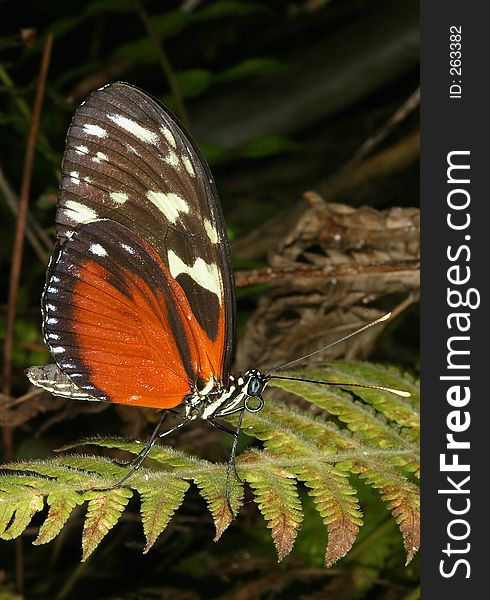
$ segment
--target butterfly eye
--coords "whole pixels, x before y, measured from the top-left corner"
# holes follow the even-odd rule
[[[264,385],[262,379],[257,376],[252,376],[249,381],[247,388],[247,394],[250,396],[259,396],[263,389]]]

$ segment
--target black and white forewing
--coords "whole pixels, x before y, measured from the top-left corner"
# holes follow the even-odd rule
[[[82,223],[108,218],[121,223],[150,244],[184,290],[194,314],[211,341],[215,342],[219,333],[223,341],[223,379],[228,377],[233,348],[235,312],[234,286],[228,243],[217,192],[208,167],[201,153],[173,117],[156,101],[140,90],[125,83],[114,83],[94,92],[76,111],[67,135],[67,144],[62,169],[62,179],[56,219],[58,239],[61,243]]]

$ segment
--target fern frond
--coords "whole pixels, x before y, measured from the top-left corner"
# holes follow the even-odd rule
[[[213,541],[217,541],[232,521],[233,516],[230,512],[226,498],[226,475],[227,465],[218,465],[205,473],[195,474],[193,478],[212,515],[214,521],[216,533]],[[239,509],[243,503],[243,486],[232,479],[230,481],[230,495],[229,500],[233,514],[237,514]]]
[[[232,520],[225,493],[226,473],[227,465],[216,465],[207,461],[190,456],[183,452],[170,448],[155,445],[150,452],[149,457],[169,469],[178,471],[180,477],[194,481],[212,514],[216,530],[215,540],[219,539]],[[136,454],[141,450],[141,445],[136,442],[129,442],[120,438],[106,438],[95,437],[83,439],[80,443],[64,447],[68,450],[81,444],[86,445],[95,445],[110,448],[116,448]],[[231,480],[230,491],[230,502],[233,512],[237,513],[243,502],[243,487]],[[136,490],[141,491],[138,474],[130,480]],[[81,458],[69,458],[71,464]],[[123,470],[119,475],[119,479],[127,472]]]
[[[25,493],[21,486],[17,486],[12,484],[14,495],[17,490],[17,496],[14,500],[10,495],[10,489],[8,495],[3,492],[0,501],[0,529],[1,533],[0,538],[7,540],[14,539],[20,535],[30,523],[33,516],[43,508],[43,494],[31,488],[31,493]]]
[[[272,536],[278,555],[279,562],[289,554],[292,549],[303,518],[294,472],[283,469],[279,469],[270,461],[265,453],[250,451],[240,460],[240,473],[252,488],[258,506],[267,523],[267,527],[271,529]]]
[[[362,524],[362,513],[356,495],[356,490],[349,484],[347,472],[343,472],[330,465],[321,465],[303,468],[297,473],[298,479],[302,480],[310,490],[310,494],[313,498],[316,507],[323,519],[328,531],[328,541],[325,556],[325,566],[329,567],[346,554],[352,546]]]
[[[141,498],[141,509],[140,509],[146,541],[146,544],[143,552],[147,553],[154,544],[158,537],[165,529],[174,513],[180,506],[189,487],[189,482],[174,477],[161,474],[150,473],[145,475],[144,481],[136,485]]]
[[[346,554],[354,542],[362,522],[362,516],[354,488],[349,483],[347,470],[343,471],[323,462],[322,457],[326,447],[337,451],[331,452],[332,463],[344,458],[344,465],[348,463],[338,450],[351,450],[350,456],[361,460],[365,455],[366,450],[361,450],[359,442],[348,433],[341,431],[332,424],[313,416],[302,413],[297,409],[269,400],[261,413],[246,416],[244,423],[244,431],[263,440],[268,450],[275,455],[284,453],[284,437],[288,439],[289,450],[296,458],[295,476],[309,487],[317,508],[327,525],[328,539],[325,562],[329,566]],[[278,436],[273,435],[279,425],[280,429]],[[262,511],[266,520],[267,515]],[[242,472],[242,461],[240,465]]]
[[[348,429],[339,429],[335,423],[302,411],[295,407],[280,403],[269,398],[262,412],[245,416],[243,431],[263,441],[267,449],[275,453],[299,455],[306,456],[329,450],[335,450],[339,452],[348,451],[362,459],[366,452],[371,452],[376,446],[365,440],[358,433],[355,437]],[[393,466],[402,467],[409,473],[419,473],[419,455],[418,448],[412,443],[403,438],[398,445],[386,449],[395,451],[385,453],[385,457]],[[295,390],[298,396],[303,389],[304,383],[298,381],[299,385]],[[309,392],[303,398],[309,401]],[[382,448],[384,444],[378,444]]]
[[[325,564],[330,566],[349,551],[362,524],[362,515],[356,490],[349,479],[351,475],[359,476],[380,495],[400,528],[409,562],[419,547],[419,491],[412,479],[419,469],[418,434],[419,421],[417,399],[403,399],[381,390],[366,390],[345,386],[345,390],[297,381],[274,380],[274,384],[325,411],[323,415],[268,398],[262,411],[244,416],[242,431],[263,441],[265,450],[248,450],[236,460],[237,473],[251,488],[260,511],[264,517],[281,561],[291,550],[302,523],[303,515],[297,484],[303,482],[326,526],[327,540]],[[45,544],[59,534],[77,505],[87,504],[82,543],[83,561],[91,554],[117,522],[135,491],[141,499],[141,515],[146,544],[143,552],[148,552],[182,503],[191,482],[195,483],[214,519],[217,541],[243,504],[243,484],[232,477],[229,483],[231,513],[226,496],[227,464],[215,464],[169,447],[156,446],[151,449],[147,463],[130,477],[121,488],[109,489],[127,474],[127,468],[101,456],[64,454],[48,461],[21,462],[5,465],[0,480],[0,538],[11,539],[22,534],[35,514],[49,507],[34,544]],[[415,383],[393,370],[365,364],[336,364],[328,370],[306,370],[293,375],[310,379],[377,384],[415,392]],[[67,446],[65,450],[87,445],[124,450],[137,455],[143,444],[116,438],[95,437]],[[237,414],[229,419],[236,422]]]
[[[371,404],[388,419],[416,433],[420,432],[420,416],[418,408],[419,400],[419,393],[418,386],[411,381],[401,377],[395,370],[369,363],[348,363],[336,362],[325,365],[321,371],[315,370],[307,372],[314,372],[318,376],[321,372],[321,377],[325,380],[344,383],[348,381],[354,383],[372,385],[374,381],[375,384],[410,392],[413,395],[409,398],[405,398],[386,392],[361,388],[356,388],[355,393],[367,403]],[[345,384],[343,388],[349,390],[349,386]]]
[[[54,539],[60,532],[68,520],[73,510],[76,506],[85,503],[85,498],[76,492],[67,493],[65,492],[52,492],[47,495],[47,502],[49,509],[46,519],[41,526],[37,537],[33,542],[34,545],[39,545],[47,543]]]
[[[387,503],[387,507],[391,512],[397,523],[402,534],[404,546],[407,553],[406,565],[410,562],[420,547],[420,495],[419,488],[395,471],[387,468],[378,463],[367,461],[353,465],[352,470],[357,473],[374,488],[378,490],[382,499]]]
[[[323,389],[319,385],[306,382],[300,382],[284,380],[273,380],[272,385],[281,388],[305,399],[335,416],[348,427],[350,431],[357,433],[368,442],[377,444],[381,447],[397,447],[402,446],[410,449],[417,450],[416,444],[410,439],[406,439],[400,435],[400,430],[390,425],[384,417],[378,413],[370,406],[353,399],[352,395],[334,387]],[[309,370],[307,376],[318,380],[321,376],[325,377],[325,372],[317,370]]]
[[[94,492],[90,494],[87,510],[87,514],[84,525],[82,537],[82,561],[86,560],[116,523],[119,519],[129,500],[133,494],[131,490],[124,488],[117,489],[100,492]]]

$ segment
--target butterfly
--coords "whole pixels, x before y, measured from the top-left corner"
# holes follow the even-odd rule
[[[226,429],[215,420],[240,412],[240,418],[233,445],[228,474],[234,462],[238,432],[244,412],[255,412],[263,408],[263,390],[276,368],[264,373],[254,368],[238,376],[230,372],[235,343],[236,302],[229,245],[216,186],[202,153],[174,117],[157,100],[130,84],[117,82],[96,90],[77,108],[67,134],[56,214],[56,242],[47,272],[42,302],[43,336],[56,364],[29,368],[26,374],[33,384],[63,397],[164,409],[159,423],[125,479],[144,461],[154,441],[198,417]],[[166,413],[179,407],[180,424],[165,432],[158,433]]]

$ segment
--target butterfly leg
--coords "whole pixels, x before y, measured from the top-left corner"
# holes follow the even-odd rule
[[[227,433],[234,436],[236,434],[236,430],[230,428],[223,424],[208,418],[208,422],[213,426],[219,430]]]
[[[135,472],[139,469],[150,452],[157,438],[161,438],[166,436],[181,428],[188,420],[184,420],[167,431],[159,433],[159,430],[167,414],[164,412],[148,441],[140,452],[130,464],[132,465],[128,473],[115,484],[106,490],[110,490],[118,488]]]
[[[234,440],[238,438],[238,429],[234,430],[228,427],[221,423],[211,420],[207,421],[212,424],[216,428],[222,431],[234,436]],[[235,462],[233,462],[233,469],[235,478],[238,483],[243,483],[242,479],[238,475]]]
[[[149,439],[139,453],[130,460],[125,462],[121,462],[117,461],[117,465],[123,467],[130,467],[138,463],[142,455],[146,456],[148,452],[147,448],[151,449],[154,443],[157,436],[158,432],[162,425],[166,417],[168,411],[164,411],[161,416]]]
[[[231,451],[228,463],[226,478],[225,491],[225,495],[228,508],[233,519],[236,516],[231,505],[230,498],[230,484],[231,472],[233,471],[238,482],[242,482],[237,473],[236,466],[236,452],[238,440],[238,436],[240,431],[244,413],[244,409],[241,410],[236,430],[234,433],[234,437]]]

